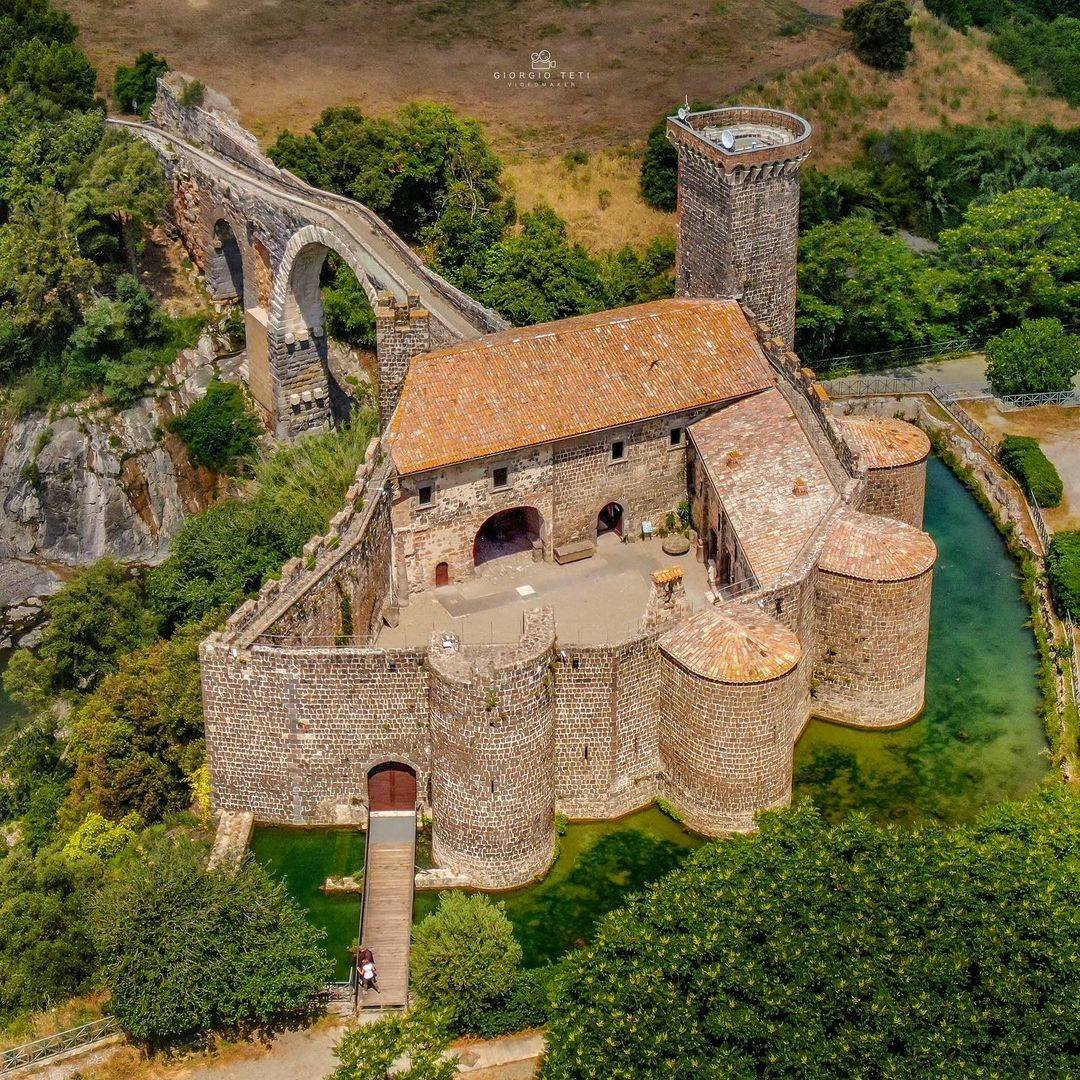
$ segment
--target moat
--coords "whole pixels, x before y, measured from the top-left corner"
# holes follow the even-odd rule
[[[1028,614],[1014,565],[992,523],[944,465],[931,458],[928,475],[925,524],[938,546],[931,624],[926,711],[917,722],[893,732],[860,731],[812,720],[795,750],[795,798],[812,797],[832,820],[858,809],[878,820],[911,823],[922,820],[958,821],[970,818],[983,806],[1025,794],[1040,784],[1048,769],[1040,719],[1034,638],[1026,624]],[[502,895],[529,964],[544,963],[587,940],[598,919],[630,893],[661,877],[702,841],[653,808],[616,821],[571,824],[560,842],[560,857],[544,881]],[[327,897],[318,889],[326,875],[358,870],[363,864],[363,835],[351,831],[257,828],[252,845],[256,858],[286,879],[289,890],[328,933],[328,946],[342,978],[358,925],[359,901],[354,897]],[[418,894],[413,914],[418,920],[435,908],[436,894]]]

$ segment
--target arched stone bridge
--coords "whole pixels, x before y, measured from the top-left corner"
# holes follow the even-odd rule
[[[249,386],[279,436],[288,437],[327,426],[333,419],[338,392],[328,373],[325,320],[318,283],[326,254],[333,250],[352,268],[376,312],[380,415],[384,425],[397,401],[410,357],[439,345],[505,328],[508,324],[436,275],[379,217],[362,204],[312,187],[268,160],[255,139],[222,109],[181,105],[176,82],[162,80],[150,125],[114,119],[110,123],[144,139],[157,151],[173,189],[173,210],[178,232],[216,299],[242,299],[246,321]]]

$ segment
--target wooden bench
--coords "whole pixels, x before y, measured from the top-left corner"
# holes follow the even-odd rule
[[[595,551],[595,544],[590,540],[581,540],[562,545],[554,549],[554,556],[556,563],[563,565],[591,557]]]

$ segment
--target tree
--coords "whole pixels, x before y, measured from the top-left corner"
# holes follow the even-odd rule
[[[132,66],[119,65],[114,76],[113,92],[118,103],[125,112],[137,112],[142,119],[147,119],[156,96],[158,79],[170,69],[166,60],[151,51],[144,51],[139,53]]]
[[[1080,793],[1058,784],[1021,803],[996,807],[971,826],[906,830],[875,826],[857,815],[830,829],[810,805],[759,817],[760,832],[705,846],[683,867],[603,921],[592,946],[568,958],[548,1029],[548,1054],[540,1075],[547,1080],[582,1078],[797,1076],[1069,1075],[1076,1066],[1074,1005],[1080,986],[1075,950],[1080,874]]]
[[[940,254],[942,264],[958,273],[960,314],[976,331],[988,332],[1032,317],[1050,316],[1068,324],[1080,320],[1080,202],[1045,189],[1019,189],[998,196],[983,205],[970,205],[959,227],[942,232]]]
[[[678,156],[675,147],[667,138],[667,117],[676,114],[678,106],[674,106],[659,119],[649,132],[643,157],[640,176],[640,187],[643,199],[649,205],[661,210],[675,211],[677,202]],[[691,111],[697,112],[715,108],[711,104],[695,101],[690,106]]]
[[[9,88],[20,84],[50,100],[63,109],[84,109],[92,104],[97,74],[83,52],[72,44],[47,41],[34,37],[14,47],[10,52],[4,77]]]
[[[239,384],[214,379],[209,383],[205,395],[169,423],[169,428],[183,439],[193,464],[209,468],[218,473],[232,472],[258,451],[258,442],[262,429],[257,417],[249,410],[243,389]]]
[[[1080,531],[1057,532],[1053,537],[1047,559],[1047,572],[1056,605],[1062,616],[1067,615],[1075,621],[1080,621]]]
[[[468,896],[459,892],[448,892],[441,895],[438,909],[414,927],[411,957],[411,982],[416,995],[424,1004],[445,1015],[454,1030],[473,1031],[486,1012],[509,996],[519,976],[522,952],[502,905],[481,894]]]
[[[327,261],[330,281],[322,287],[322,297],[328,333],[333,337],[354,347],[373,351],[375,347],[375,316],[369,299],[352,269],[344,260],[332,255]]]
[[[1046,393],[1070,389],[1080,368],[1080,340],[1065,331],[1059,320],[1051,318],[1029,320],[987,341],[985,349],[987,358],[986,376],[995,394],[1001,396],[1031,393]]]
[[[309,1009],[331,973],[331,963],[321,947],[322,932],[310,925],[279,882],[273,882],[262,867],[249,859],[237,869],[206,869],[206,848],[189,840],[165,836],[109,882],[93,904],[90,923],[114,1013],[129,1036],[153,1044],[164,1044],[213,1031],[248,1030]]]
[[[911,8],[907,0],[864,0],[843,11],[842,28],[852,34],[852,44],[855,54],[868,65],[887,71],[901,71],[906,65],[907,59],[914,46],[910,24]]]
[[[951,275],[936,270],[907,248],[900,238],[883,234],[871,220],[854,216],[838,223],[820,225],[803,234],[799,243],[799,284],[796,339],[799,351],[808,360],[902,347],[953,337],[957,333],[952,323],[954,282]]]
[[[49,684],[54,691],[92,689],[106,675],[115,670],[122,655],[152,640],[156,636],[157,618],[144,607],[140,589],[128,568],[110,558],[103,558],[75,574],[61,590],[45,601],[44,610],[47,620],[37,652],[39,660],[49,672]]]
[[[414,1009],[405,1015],[390,1015],[372,1024],[366,1024],[346,1034],[335,1048],[334,1052],[340,1063],[328,1080],[453,1080],[458,1074],[457,1063],[448,1055],[449,1037],[440,1019],[426,1011]],[[408,1058],[408,1068],[399,1064],[404,1057]]]

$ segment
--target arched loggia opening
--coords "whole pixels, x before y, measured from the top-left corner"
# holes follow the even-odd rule
[[[215,222],[213,237],[213,253],[209,261],[206,277],[214,299],[221,300],[232,299],[243,301],[245,294],[244,268],[243,253],[232,226],[224,217]]]
[[[497,559],[530,556],[541,540],[542,520],[540,513],[534,507],[522,506],[504,510],[488,518],[476,533],[473,547],[474,565],[478,567]]]
[[[415,771],[409,766],[398,762],[385,762],[374,767],[369,771],[367,781],[369,811],[415,811],[417,797],[417,779]]]

